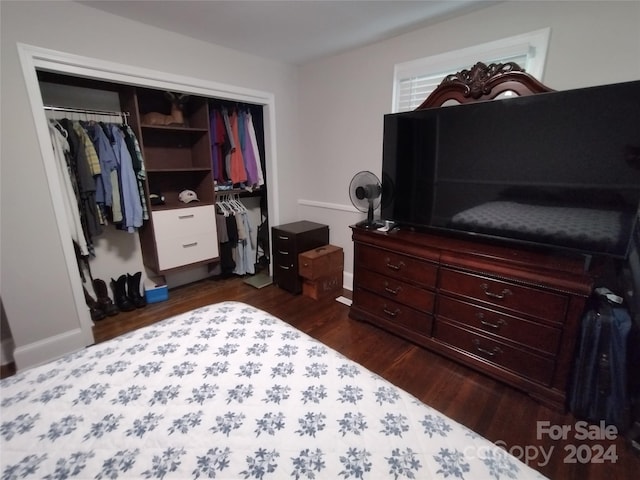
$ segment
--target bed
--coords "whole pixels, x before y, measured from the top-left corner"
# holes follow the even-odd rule
[[[132,478],[221,479],[353,479],[408,478],[527,479],[544,477],[500,448],[359,365],[270,314],[243,303],[227,301],[190,311],[2,380],[1,463],[2,479]]]

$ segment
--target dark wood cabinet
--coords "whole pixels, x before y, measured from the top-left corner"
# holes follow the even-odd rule
[[[171,103],[166,96],[166,92],[137,87],[132,105],[132,126],[138,129],[140,142],[145,159],[147,195],[155,194],[162,195],[164,201],[159,205],[147,200],[151,218],[139,231],[144,265],[157,273],[164,273],[189,266],[204,265],[218,260],[219,256],[215,218],[215,200],[209,128],[208,99],[191,95],[183,105],[182,123],[165,125],[149,123],[147,115],[157,112],[164,115],[171,113]],[[184,203],[178,197],[184,189],[194,191],[199,201]]]
[[[150,205],[152,210],[160,210],[190,207],[194,204],[185,204],[179,201],[179,193],[185,189],[193,190],[197,194],[200,205],[215,203],[209,126],[208,99],[203,97],[189,96],[183,107],[183,124],[160,125],[145,123],[146,115],[152,112],[170,113],[171,102],[165,98],[165,92],[155,90],[139,88],[137,92],[141,135],[150,193],[162,193],[165,198],[165,205]]]
[[[593,276],[585,271],[582,259],[515,247],[488,244],[436,235],[402,230],[386,233],[354,227],[354,281],[353,302],[350,313],[352,318],[369,322],[522,390],[542,403],[558,410],[564,410],[570,372],[580,319],[587,299],[593,288]]]
[[[295,294],[302,293],[302,280],[298,273],[298,254],[325,245],[329,244],[329,226],[308,221],[300,221],[272,227],[273,280],[276,285],[283,289]]]

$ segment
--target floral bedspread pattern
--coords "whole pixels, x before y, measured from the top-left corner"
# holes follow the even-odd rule
[[[277,479],[420,479],[433,478],[486,479],[543,478],[519,460],[369,371],[265,312],[239,302],[224,302],[182,314],[1,381],[1,479],[87,479]]]

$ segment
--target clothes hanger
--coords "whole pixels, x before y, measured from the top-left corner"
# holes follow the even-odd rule
[[[239,199],[239,197],[236,193],[231,199],[231,201],[239,213],[243,213],[248,212],[246,208]]]
[[[225,197],[225,203],[232,213],[233,214],[238,213],[236,205],[233,202],[231,195],[227,194]]]
[[[232,203],[235,205],[236,209],[239,213],[244,213],[247,211],[246,208],[242,202],[240,202],[238,194],[234,194],[231,199]]]
[[[222,213],[225,217],[228,217],[231,213],[228,209],[228,205],[227,207],[225,200],[224,202],[224,198],[220,198],[216,203],[219,207]]]
[[[50,119],[50,121],[56,130],[57,130],[63,135],[65,139],[68,139],[68,132],[60,123],[58,119]]]

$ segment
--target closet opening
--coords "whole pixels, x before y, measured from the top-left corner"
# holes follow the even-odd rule
[[[144,284],[157,283],[160,277],[170,288],[206,278],[216,279],[234,275],[246,276],[248,284],[265,284],[265,276],[270,279],[269,216],[266,158],[264,109],[262,105],[99,80],[43,70],[35,70],[48,123],[68,136],[70,131],[63,128],[83,128],[92,138],[93,132],[130,131],[137,145],[129,147],[134,164],[136,148],[141,164],[127,173],[135,178],[141,211],[141,222],[133,225],[124,224],[123,215],[115,216],[115,199],[119,195],[124,211],[123,182],[125,177],[123,164],[109,174],[111,185],[120,185],[112,192],[113,202],[104,203],[105,191],[101,192],[99,211],[85,216],[82,211],[80,223],[86,242],[73,242],[84,291],[98,298],[95,280],[103,281],[112,287],[109,293],[116,302],[117,278],[141,272],[140,290],[144,295]],[[178,94],[184,101],[179,123],[153,124],[151,113],[173,121],[171,103],[167,98]],[[77,160],[66,163],[71,172],[72,183],[78,193]],[[193,237],[174,239],[177,231],[185,231],[194,228]],[[191,192],[194,201],[183,201],[183,192]],[[104,183],[105,168],[94,180]],[[229,144],[233,144],[234,154],[229,154]],[[229,235],[233,223],[237,231]],[[245,174],[238,176],[238,166]]]

